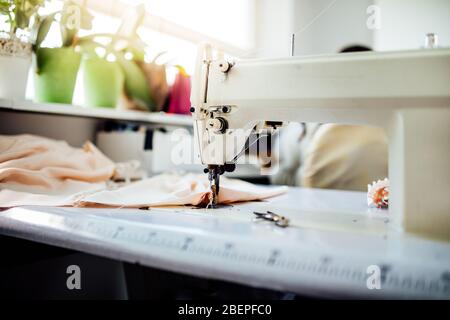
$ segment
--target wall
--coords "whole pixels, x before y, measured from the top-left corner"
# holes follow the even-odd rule
[[[422,47],[424,43],[425,34],[431,32],[438,34],[440,47],[450,47],[450,0],[444,0],[282,0],[278,1],[264,0],[258,0],[256,8],[256,43],[258,49],[254,56],[266,58],[288,56],[290,52],[290,38],[294,30],[296,35],[295,50],[295,55],[304,55],[334,53],[338,51],[344,46],[357,43],[372,47],[378,51],[414,49]],[[367,9],[371,4],[380,7],[380,30],[369,30],[366,23],[369,16]]]
[[[381,29],[375,32],[375,48],[382,51],[389,50],[414,49],[423,46],[426,33],[433,32],[438,34],[440,45],[444,47],[450,47],[450,0],[376,0],[375,4],[381,7]]]
[[[291,40],[291,35],[294,29],[294,0],[279,0],[275,1],[271,0],[257,0],[255,4],[255,25],[255,39],[256,49],[248,53],[246,57],[279,57],[288,56],[290,53]]]
[[[361,44],[371,47],[373,44],[373,32],[367,28],[366,23],[368,15],[366,11],[368,7],[373,4],[373,0],[301,0],[295,2],[294,15],[295,13],[295,55],[301,55],[322,54],[335,53],[344,47],[352,44]]]
[[[305,55],[331,53],[335,53],[345,46],[356,43],[369,46],[373,46],[373,31],[369,30],[366,25],[367,15],[366,11],[368,6],[373,4],[373,0],[282,0],[278,1],[264,0],[258,0],[256,8],[256,42],[258,50],[254,56],[261,57],[281,57],[290,55],[291,35],[295,31],[295,55]]]

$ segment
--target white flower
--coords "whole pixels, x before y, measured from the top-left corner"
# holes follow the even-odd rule
[[[367,201],[369,206],[373,205],[379,208],[387,208],[389,204],[389,181],[386,177],[384,180],[373,181],[373,183],[368,185]]]

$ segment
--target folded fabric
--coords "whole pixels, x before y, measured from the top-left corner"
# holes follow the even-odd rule
[[[87,194],[93,192],[101,191],[105,189],[105,183],[96,183],[98,184],[85,183],[77,181],[71,181],[69,185],[59,191],[58,193],[54,192],[50,194],[14,190],[10,189],[0,189],[0,208],[8,208],[20,206],[34,205],[39,206],[73,206],[78,200],[83,198]]]
[[[92,193],[81,198],[76,204],[79,206],[103,206],[126,207],[142,207],[176,205],[196,205],[205,206],[209,201],[210,187],[205,174],[188,174],[183,176],[174,174],[163,174],[151,178],[130,184],[114,190],[108,190]],[[279,187],[258,186],[244,181],[222,177],[218,201],[221,205],[236,202],[260,200],[278,195],[287,191],[287,187],[283,186]]]
[[[186,205],[206,206],[209,201],[209,183],[205,175],[199,174],[178,175],[174,174],[164,174],[129,184],[108,191],[104,186],[96,184],[86,185],[83,191],[61,193],[57,194],[36,194],[11,190],[0,190],[0,207],[11,207],[25,205],[64,206],[93,207],[124,207],[135,208],[157,206]],[[218,202],[224,204],[247,201],[261,200],[285,193],[288,188],[284,186],[279,187],[259,186],[239,180],[223,178],[222,176]]]
[[[105,156],[92,144],[88,141],[81,149],[71,147],[64,141],[58,141],[32,135],[20,135],[8,136],[0,135],[0,206],[14,206],[32,203],[33,204],[64,205],[73,201],[68,199],[80,193],[88,192],[105,188],[105,182],[113,176],[115,167],[114,163]]]

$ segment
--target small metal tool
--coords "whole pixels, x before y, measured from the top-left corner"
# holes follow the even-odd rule
[[[253,212],[256,216],[255,220],[264,220],[274,222],[276,226],[284,228],[289,226],[290,220],[287,218],[270,211],[268,211],[264,213],[258,212]]]

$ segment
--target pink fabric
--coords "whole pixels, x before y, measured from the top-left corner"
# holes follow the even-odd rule
[[[190,89],[191,91],[190,77],[181,69],[177,75],[174,83],[171,88],[170,97],[170,101],[168,109],[168,113],[185,114],[189,114],[191,105],[190,100]]]

